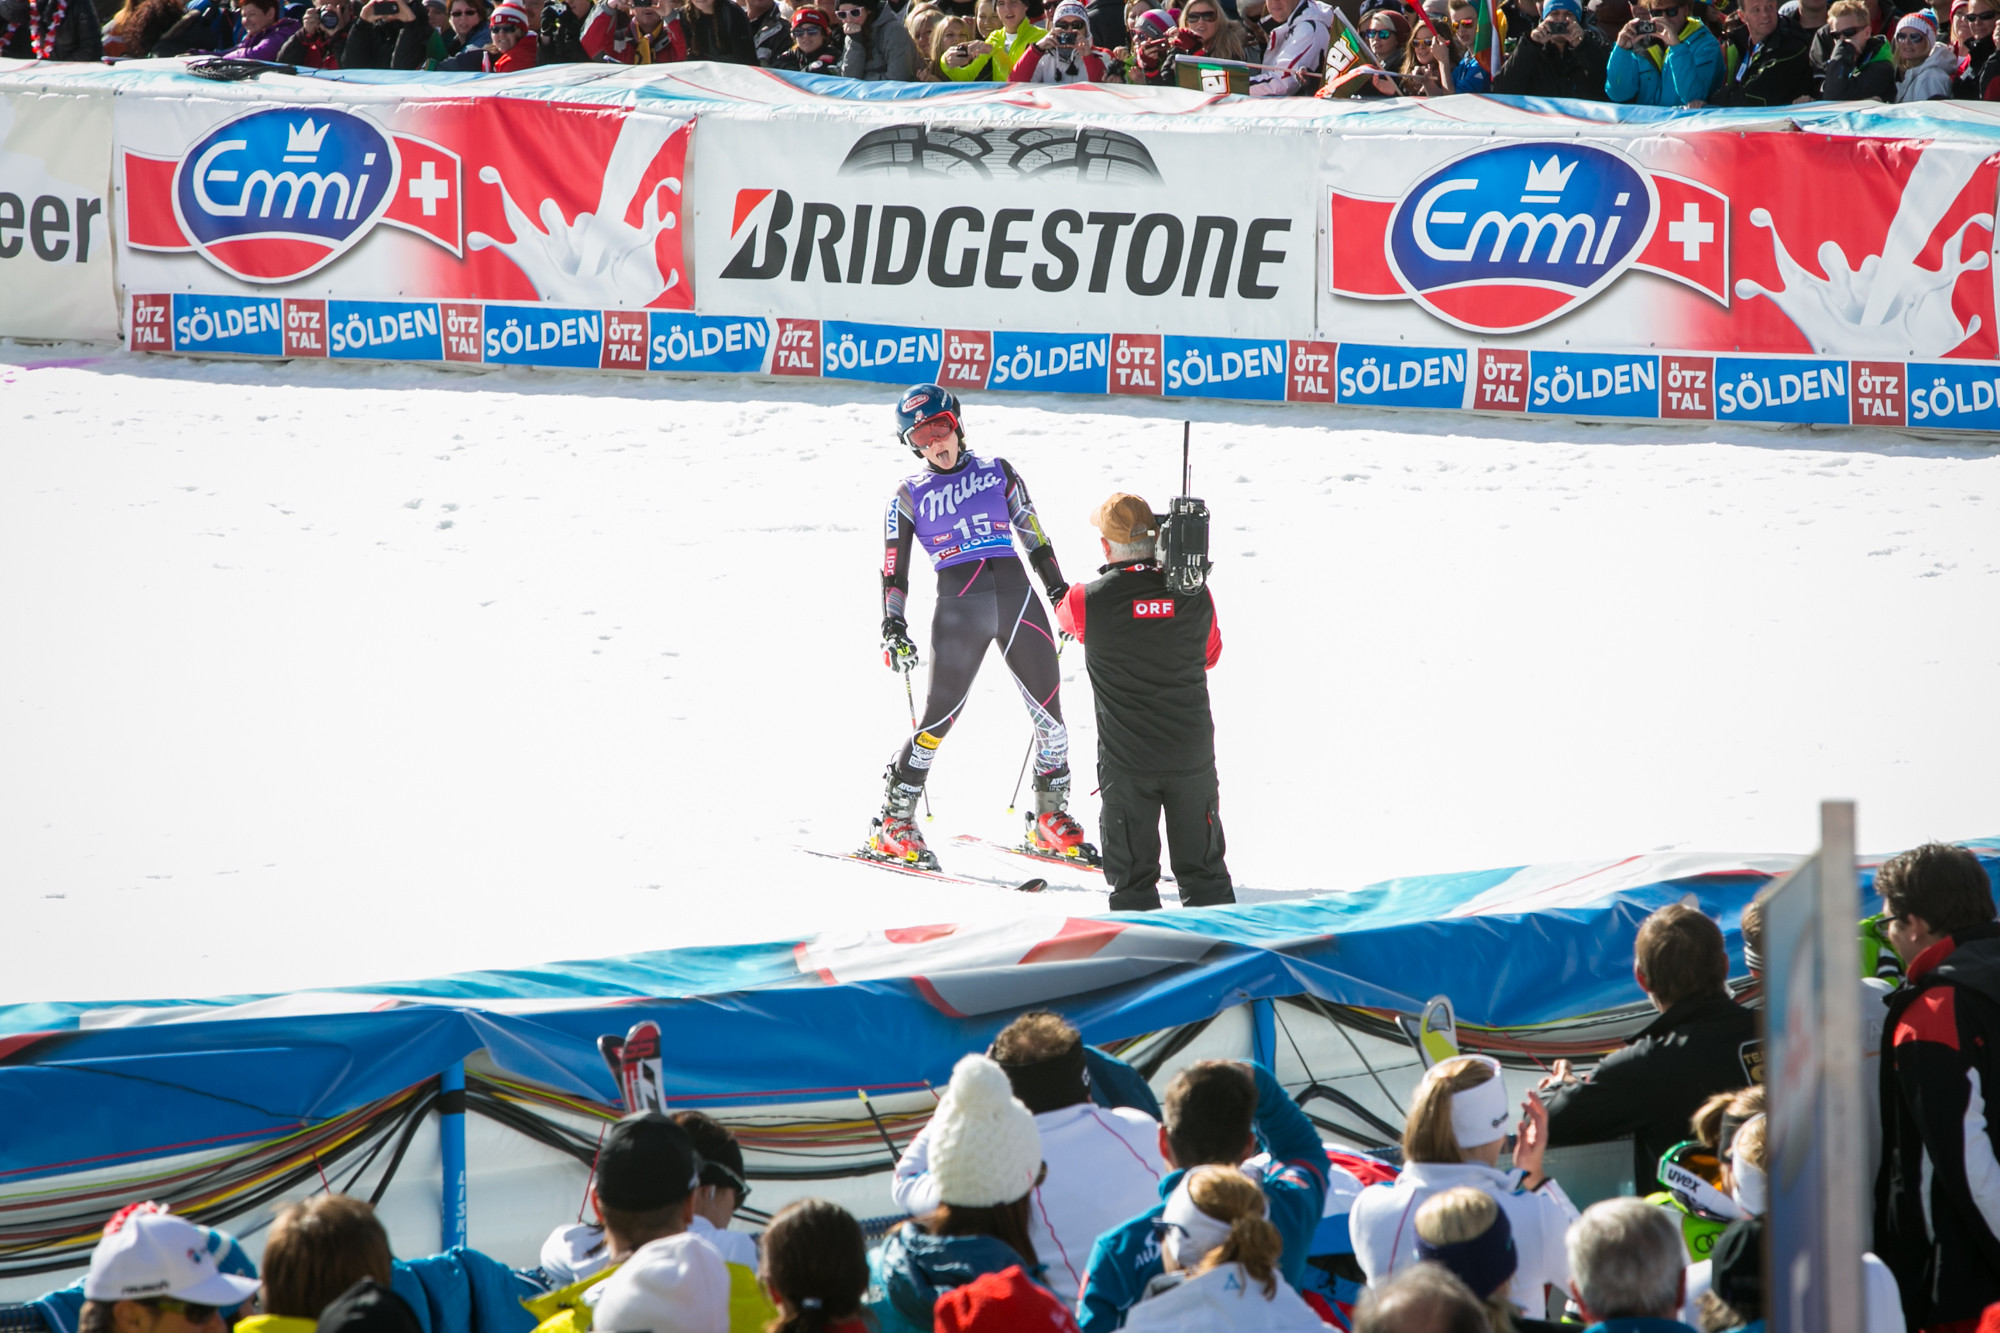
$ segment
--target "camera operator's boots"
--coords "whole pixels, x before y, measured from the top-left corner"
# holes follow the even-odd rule
[[[900,783],[891,768],[883,813],[873,821],[869,840],[863,854],[874,858],[930,870],[940,869],[937,859],[928,849],[915,823],[916,807],[923,788]]]
[[[1035,776],[1034,785],[1036,811],[1026,816],[1027,829],[1024,850],[1049,859],[1077,862],[1092,866],[1101,864],[1097,848],[1083,840],[1083,828],[1066,810],[1070,779],[1067,771],[1056,774]]]

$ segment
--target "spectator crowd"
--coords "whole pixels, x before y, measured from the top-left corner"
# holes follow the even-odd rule
[[[92,0],[0,0],[0,56],[74,61],[210,54],[314,68],[503,72],[574,61],[637,64],[705,60],[874,81],[1176,84],[1193,61],[1239,70],[1249,96],[1427,97],[1466,92],[1573,98],[1662,107],[1772,106],[1811,101],[2000,100],[2000,60],[1994,57],[1999,0],[1659,0],[1498,0],[1348,0],[1337,10],[1322,0],[1187,0],[1178,8],[1114,0],[126,0],[106,21]]]
[[[1058,1013],[1026,1013],[957,1065],[930,1122],[902,1149],[890,1192],[903,1216],[875,1245],[843,1207],[811,1198],[782,1208],[759,1238],[730,1227],[751,1192],[742,1151],[726,1127],[700,1112],[630,1114],[610,1127],[595,1158],[586,1221],[554,1228],[533,1271],[516,1273],[471,1250],[445,1256],[479,1328],[494,1289],[517,1295],[526,1312],[482,1327],[562,1333],[967,1333],[1342,1329],[1362,1333],[1531,1333],[1563,1323],[1601,1333],[1761,1333],[1767,1312],[1769,1182],[1777,1166],[1765,1115],[1756,1015],[1732,997],[1722,929],[1691,904],[1655,911],[1637,933],[1632,973],[1658,1016],[1584,1075],[1559,1060],[1517,1103],[1494,1057],[1461,1053],[1433,1063],[1411,1097],[1400,1146],[1364,1155],[1328,1148],[1269,1068],[1210,1058],[1181,1067],[1158,1100],[1138,1072],[1093,1047]],[[1866,1333],[2000,1332],[2000,1161],[1983,1091],[2000,1083],[2000,927],[1986,870],[1967,849],[1933,843],[1885,863],[1874,881],[1887,911],[1863,924],[1861,1048],[1870,1074],[1871,1245],[1859,1273]],[[79,1286],[43,1300],[73,1299],[80,1333],[454,1333],[416,1316],[437,1274],[413,1279],[366,1202],[329,1192],[283,1208],[270,1229],[258,1275],[233,1238],[140,1203],[113,1216]],[[1577,1209],[1549,1168],[1552,1148],[1630,1141],[1638,1192]],[[1759,976],[1765,943],[1762,899],[1742,917],[1746,962]],[[1329,1300],[1321,1276],[1346,1270],[1362,1283],[1358,1301]]]

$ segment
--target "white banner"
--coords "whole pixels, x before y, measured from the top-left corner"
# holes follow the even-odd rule
[[[111,220],[107,214],[112,144],[112,98],[109,91],[40,91],[0,77],[0,336],[108,341],[118,338],[118,303],[114,292]]]
[[[1317,213],[1304,136],[1232,133],[1167,117],[1083,117],[1054,123],[975,108],[898,104],[869,104],[851,114],[806,116],[765,110],[706,117],[692,177],[691,208],[698,308],[705,312],[758,311],[784,317],[1055,332],[1070,330],[1281,337],[1313,326]]]

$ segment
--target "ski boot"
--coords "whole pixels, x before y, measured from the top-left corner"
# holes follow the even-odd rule
[[[1036,811],[1026,816],[1026,833],[1022,850],[1032,855],[1059,861],[1079,862],[1092,866],[1101,865],[1098,849],[1085,841],[1082,827],[1066,810],[1070,776],[1065,772],[1052,775],[1037,775],[1034,784]]]
[[[883,813],[872,822],[870,838],[861,854],[872,858],[934,871],[941,869],[936,856],[927,848],[915,821],[916,808],[922,789],[900,783],[891,773]]]

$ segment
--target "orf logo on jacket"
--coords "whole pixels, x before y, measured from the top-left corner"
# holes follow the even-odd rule
[[[1373,299],[1409,297],[1450,324],[1480,332],[1516,332],[1547,323],[1594,296],[1632,266],[1672,277],[1727,305],[1727,198],[1699,184],[1642,168],[1617,151],[1568,140],[1511,144],[1474,151],[1428,172],[1392,202],[1332,193],[1333,289],[1338,294]],[[1663,215],[1671,224],[1656,236]]]
[[[174,160],[124,153],[127,243],[146,250],[194,250],[231,276],[253,283],[284,283],[315,272],[350,250],[381,220],[416,232],[459,255],[463,232],[460,160],[456,154],[412,136],[389,134],[358,114],[321,106],[257,110],[217,127]]]

